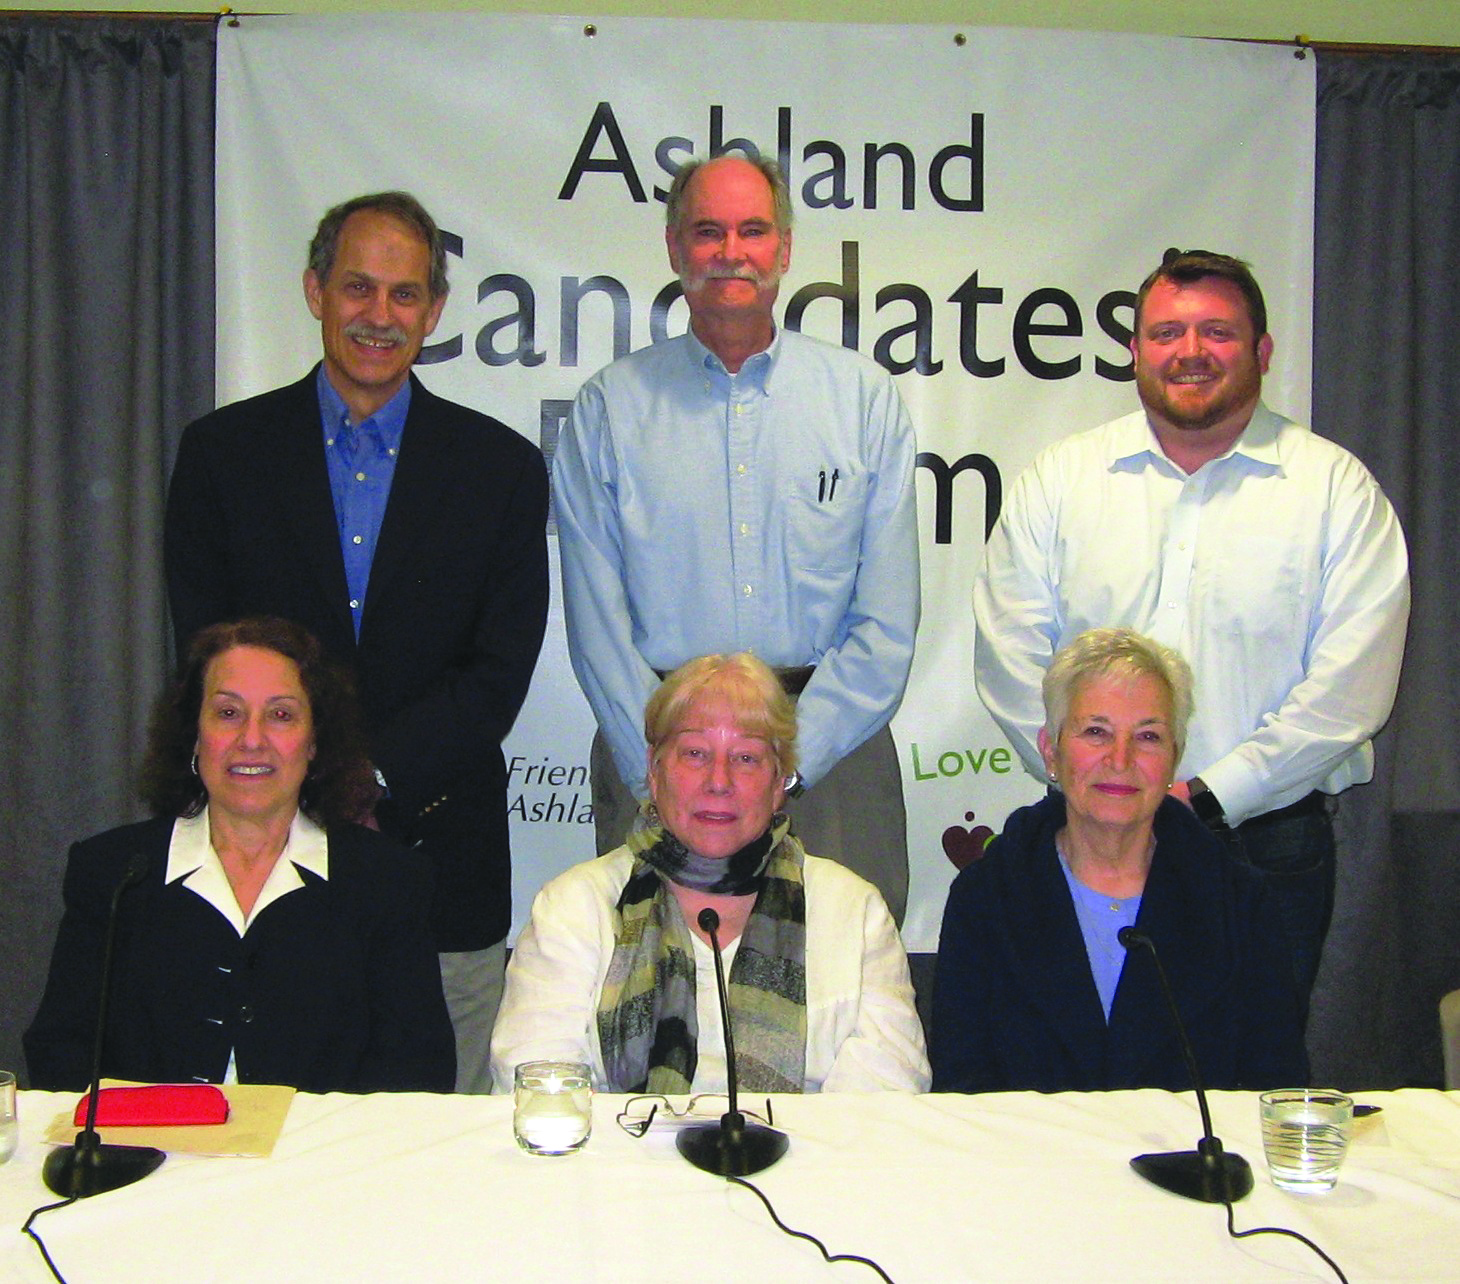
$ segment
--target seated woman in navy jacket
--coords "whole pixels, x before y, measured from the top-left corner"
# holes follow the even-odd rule
[[[427,921],[429,873],[406,849],[349,819],[368,812],[375,792],[352,690],[307,631],[280,619],[262,618],[209,627],[194,637],[176,686],[160,699],[153,721],[142,792],[159,818],[102,834],[72,847],[63,884],[65,908],[40,1009],[24,1041],[34,1087],[82,1090],[89,1080],[108,906],[138,856],[146,870],[120,898],[111,997],[100,1068],[105,1076],[151,1082],[230,1081],[287,1084],[308,1092],[450,1091],[454,1080],[454,1043]]]
[[[1148,950],[1127,952],[1117,939],[1121,927],[1136,924],[1159,950],[1207,1087],[1261,1089],[1308,1080],[1299,1006],[1280,923],[1258,875],[1230,859],[1221,843],[1185,805],[1168,797],[1192,708],[1190,668],[1176,653],[1127,629],[1086,631],[1056,656],[1043,682],[1047,722],[1038,739],[1056,793],[1013,814],[982,860],[965,868],[953,882],[945,912],[937,963],[931,1054],[934,1091],[1087,1090],[1150,1087],[1179,1091],[1192,1087]]]

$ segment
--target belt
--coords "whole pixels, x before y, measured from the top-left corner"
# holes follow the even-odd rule
[[[773,667],[773,671],[779,679],[787,695],[793,697],[799,696],[805,690],[815,671],[815,666],[795,666],[791,667]],[[661,681],[667,677],[671,671],[654,670]]]
[[[1250,818],[1237,826],[1240,831],[1292,818],[1326,813],[1326,802],[1328,795],[1316,790],[1306,796],[1291,804]]]

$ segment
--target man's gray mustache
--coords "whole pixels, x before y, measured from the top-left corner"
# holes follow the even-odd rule
[[[355,322],[347,326],[344,331],[345,336],[354,339],[367,339],[394,343],[398,345],[406,342],[407,336],[404,330],[398,326],[377,327],[363,322]]]

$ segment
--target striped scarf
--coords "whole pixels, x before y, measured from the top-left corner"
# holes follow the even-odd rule
[[[629,835],[635,862],[616,906],[620,922],[597,1013],[598,1032],[608,1082],[614,1092],[675,1094],[690,1092],[697,1064],[696,980],[692,937],[667,883],[684,864],[683,849],[673,836],[654,828]],[[780,817],[770,833],[727,860],[727,882],[759,890],[727,980],[739,1086],[753,1092],[800,1092],[804,1090],[806,1034],[804,850]]]

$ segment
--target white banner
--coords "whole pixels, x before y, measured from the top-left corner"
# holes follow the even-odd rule
[[[308,240],[327,206],[363,192],[400,187],[414,192],[453,238],[452,293],[421,373],[433,391],[493,414],[552,452],[561,415],[582,381],[616,355],[686,327],[684,304],[655,305],[671,278],[663,247],[663,190],[682,161],[743,140],[783,160],[797,204],[795,254],[780,300],[787,324],[857,348],[893,369],[918,429],[923,619],[910,689],[895,724],[908,798],[912,888],[904,936],[910,950],[933,950],[948,882],[972,846],[1041,787],[1025,774],[973,693],[970,585],[1002,493],[1044,443],[1135,407],[1126,340],[1134,290],[1168,245],[1230,252],[1251,261],[1266,292],[1277,349],[1267,400],[1301,420],[1309,411],[1315,65],[1282,48],[1193,40],[1040,31],[445,14],[412,16],[246,17],[218,29],[218,396],[228,402],[298,378],[319,355],[319,334],[299,291]],[[509,743],[517,931],[537,885],[594,852],[586,766],[592,720],[569,669],[556,582],[552,618],[530,698]]]

